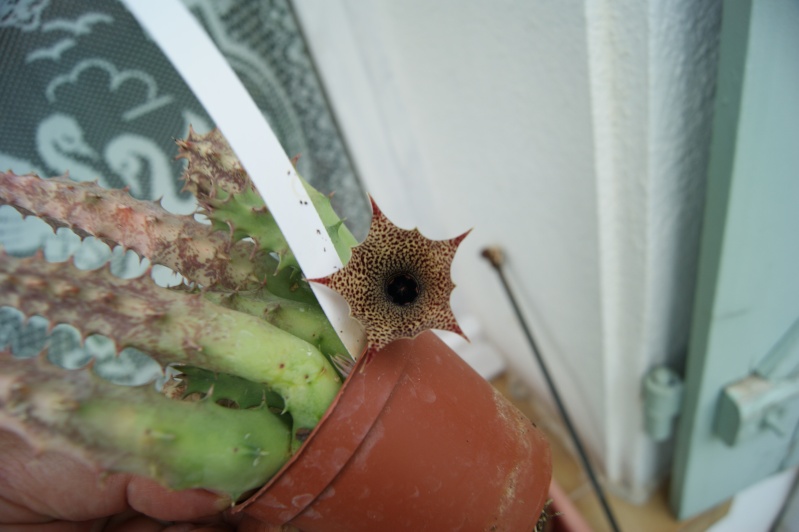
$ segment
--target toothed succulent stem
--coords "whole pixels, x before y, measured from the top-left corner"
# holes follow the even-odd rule
[[[193,132],[178,145],[189,166],[184,174],[185,188],[194,193],[210,226],[190,216],[170,214],[159,203],[133,199],[126,190],[106,190],[94,183],[75,183],[65,176],[46,179],[0,171],[0,204],[11,205],[24,215],[38,216],[54,228],[67,227],[82,237],[93,236],[112,246],[120,246],[182,275],[190,284],[170,290],[156,286],[148,274],[128,281],[113,276],[108,269],[83,272],[70,263],[49,264],[40,256],[21,260],[0,253],[0,304],[15,307],[28,316],[41,315],[54,325],[65,322],[77,328],[83,338],[96,333],[109,337],[119,350],[127,346],[141,349],[163,365],[178,365],[184,374],[166,384],[164,396],[147,390],[116,387],[81,372],[75,374],[0,357],[0,428],[15,423],[34,434],[33,443],[64,440],[70,450],[101,463],[157,478],[176,488],[202,486],[235,494],[260,484],[297,449],[324,414],[340,388],[341,379],[333,368],[350,368],[353,362],[321,309],[275,221],[224,138],[216,130],[203,136]],[[328,199],[290,171],[289,177],[306,189],[342,261],[346,263],[357,242],[333,210]],[[236,427],[245,422],[256,425],[276,448],[265,458],[242,442]],[[15,416],[30,398],[44,418]],[[265,467],[237,471],[236,461],[246,456]],[[227,449],[238,449],[227,459],[214,458],[214,448],[227,457]],[[205,399],[188,404],[179,400],[197,394]]]
[[[264,289],[243,293],[232,293],[227,295],[216,292],[206,293],[206,298],[228,308],[247,313],[262,318],[269,323],[315,346],[329,359],[339,356],[346,355],[347,351],[336,332],[317,304],[288,299],[277,296]]]
[[[172,214],[154,202],[135,199],[124,190],[105,189],[92,182],[75,182],[65,177],[41,178],[34,175],[17,175],[11,172],[0,172],[0,204],[9,204],[25,215],[35,215],[55,228],[68,227],[82,237],[93,236],[113,247],[119,245],[132,250],[142,257],[146,257],[154,264],[160,264],[180,273],[190,281],[205,286],[216,286],[229,289],[252,288],[259,286],[266,276],[265,264],[255,259],[256,250],[251,242],[242,242],[232,245],[227,235],[215,231],[209,226],[196,221],[192,216]]]
[[[188,160],[188,167],[185,174],[185,187],[197,197],[203,212],[211,220],[214,227],[223,231],[228,231],[232,241],[251,236],[259,248],[275,253],[279,258],[278,272],[288,266],[299,269],[298,263],[278,227],[276,222],[227,142],[217,129],[205,135],[198,135],[191,130],[186,140],[178,142],[181,157]],[[329,199],[301,180],[327,230],[342,261],[346,263],[350,255],[350,249],[358,243],[330,206]]]
[[[265,403],[274,413],[284,412],[285,404],[282,397],[265,385],[252,382],[232,375],[215,372],[191,366],[182,366],[179,375],[171,377],[164,386],[163,391],[165,395],[176,399],[209,398],[219,404],[236,408],[251,408]]]
[[[156,285],[148,275],[133,279],[121,279],[112,275],[108,269],[90,271],[80,270],[70,263],[53,264],[36,258],[18,259],[5,255],[0,262],[0,289],[4,296],[4,303],[19,309],[27,315],[41,315],[53,323],[67,323],[78,329],[82,335],[101,334],[112,338],[120,349],[130,346],[146,352],[161,364],[183,363],[238,376],[255,382],[266,383],[284,398],[286,410],[293,416],[295,434],[303,435],[315,426],[337,393],[341,383],[337,373],[315,346],[254,316],[219,306],[197,294],[165,289]]]
[[[57,368],[42,358],[15,359],[7,352],[0,355],[0,425],[15,430],[39,450],[49,449],[71,455],[102,470],[133,473],[153,478],[174,489],[201,487],[230,495],[234,500],[246,491],[260,486],[276,472],[290,455],[290,431],[287,425],[263,404],[255,408],[235,410],[221,407],[210,400],[193,402],[174,401],[163,396],[150,387],[133,388],[118,386],[93,375],[87,370],[70,371]]]

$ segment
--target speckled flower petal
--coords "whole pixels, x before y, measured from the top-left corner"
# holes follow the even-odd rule
[[[339,293],[349,304],[351,313],[365,328],[367,339],[367,352],[378,351],[397,338],[411,338],[428,329],[448,330],[465,337],[455,318],[449,303],[450,295],[455,286],[450,275],[451,264],[460,242],[467,236],[468,232],[449,240],[431,240],[423,236],[417,229],[409,230],[402,229],[391,223],[372,200],[373,216],[369,232],[364,242],[352,249],[352,258],[343,269],[327,277],[309,280],[327,286]]]

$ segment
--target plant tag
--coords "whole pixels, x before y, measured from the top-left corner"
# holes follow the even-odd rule
[[[223,133],[278,223],[306,278],[323,277],[341,269],[343,265],[335,252],[330,252],[334,247],[291,162],[261,112],[224,57],[199,23],[179,0],[162,0],[158,2],[123,0],[125,5],[170,61]],[[359,356],[365,344],[364,334],[359,324],[350,317],[347,304],[330,290],[311,284],[323,310],[352,356]]]

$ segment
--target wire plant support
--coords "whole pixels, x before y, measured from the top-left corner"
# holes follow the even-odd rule
[[[552,378],[533,335],[532,330],[526,321],[511,287],[503,270],[504,262],[504,254],[500,247],[487,247],[482,252],[482,256],[488,260],[497,273],[518,320],[524,332],[536,360],[546,381],[558,409],[576,448],[580,459],[587,474],[610,526],[614,532],[620,531],[617,521],[608,502],[603,489],[588,458],[587,454]]]

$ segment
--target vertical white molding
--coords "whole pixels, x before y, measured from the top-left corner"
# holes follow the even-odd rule
[[[672,445],[653,443],[644,432],[641,393],[641,378],[652,366],[665,363],[681,369],[689,330],[703,196],[715,70],[714,44],[718,29],[717,0],[679,2],[586,0],[598,204],[604,359],[607,418],[606,472],[609,479],[629,500],[644,501],[668,471]]]
[[[639,438],[641,413],[639,400],[641,355],[647,332],[643,301],[647,294],[646,256],[648,252],[647,228],[648,196],[647,156],[648,152],[648,37],[647,2],[628,0],[617,2],[606,0],[587,0],[586,5],[589,61],[597,184],[599,259],[603,338],[606,426],[606,442],[605,467],[608,478],[616,487],[635,485],[634,470],[635,439]]]

